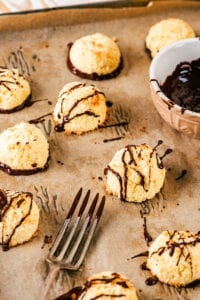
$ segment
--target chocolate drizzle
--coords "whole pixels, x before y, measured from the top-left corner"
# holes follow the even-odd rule
[[[163,145],[163,141],[162,140],[158,140],[157,145],[156,143],[156,147],[155,145],[153,149],[156,150],[162,143]]]
[[[148,257],[149,253],[148,251],[143,251],[145,252],[142,252],[131,257],[131,259],[133,259],[139,257]]]
[[[76,68],[72,63],[70,59],[70,54],[71,48],[73,44],[74,43],[69,43],[68,46],[67,64],[68,67],[71,72],[76,75],[82,78],[84,78],[92,80],[98,81],[98,80],[111,79],[117,76],[121,71],[123,67],[123,59],[121,55],[120,60],[118,67],[115,70],[108,74],[100,75],[96,73],[95,72],[90,74],[86,73],[83,72]]]
[[[197,112],[200,112],[200,79],[199,81],[200,75],[200,58],[196,59],[191,62],[182,62],[178,64],[172,75],[168,76],[165,81],[162,85],[161,88],[164,94],[171,100],[175,103],[183,108],[182,111],[183,114],[186,109]]]
[[[112,124],[109,124],[99,125],[98,128],[108,128],[120,126],[125,126],[129,124],[129,122],[125,121],[123,122],[116,123]]]
[[[3,214],[3,210],[6,205],[7,205],[7,197],[4,191],[0,190],[0,223],[2,220]]]
[[[103,142],[105,143],[114,141],[124,139],[124,136],[120,136],[118,137],[117,137],[109,139],[104,139]]]
[[[118,273],[113,273],[112,272],[111,277],[105,277],[92,279],[87,281],[82,291],[80,296],[84,295],[91,286],[94,285],[108,284],[112,283],[112,285],[118,285],[124,288],[124,289],[128,289],[129,287],[126,281],[122,279]],[[106,294],[102,293],[90,299],[91,300],[95,300],[100,298],[104,296],[107,297],[109,297],[118,298],[127,296],[124,294]]]
[[[76,287],[72,289],[67,293],[55,299],[56,300],[76,300],[84,298],[85,295],[87,295],[87,291],[93,286],[97,286],[97,295],[91,298],[90,299],[90,300],[94,300],[99,299],[106,297],[111,298],[116,298],[126,297],[126,294],[120,293],[121,294],[116,294],[112,292],[110,293],[102,293],[103,289],[99,288],[98,285],[102,285],[111,284],[112,286],[112,291],[115,286],[116,286],[116,292],[118,290],[117,286],[121,286],[124,289],[129,289],[129,285],[127,281],[122,278],[119,273],[113,273],[109,276],[103,276],[99,278],[95,278],[87,281],[83,287]],[[99,295],[98,293],[99,290]]]
[[[149,244],[153,239],[149,233],[147,229],[146,217],[143,217],[144,222],[143,226],[144,232],[144,236],[147,243],[147,246],[149,246]]]
[[[169,148],[168,149],[167,148],[165,152],[160,158],[162,161],[163,159],[163,158],[167,156],[169,154],[173,152],[173,150]]]
[[[10,250],[9,249],[10,245],[9,247],[10,242],[16,231],[26,219],[30,214],[31,212],[32,207],[33,197],[31,193],[23,193],[23,197],[18,200],[17,199],[19,197],[20,193],[15,192],[17,193],[10,194],[8,191],[8,197],[5,192],[0,191],[5,195],[6,199],[6,203],[4,200],[4,205],[1,206],[0,211],[1,221],[3,225],[2,230],[2,247],[4,251]],[[4,232],[4,228],[6,224],[7,223],[3,222],[4,218],[9,211],[9,209],[13,206],[13,202],[16,200],[16,209],[19,209],[20,205],[25,201],[28,196],[30,197],[30,203],[27,212],[19,221],[12,230],[11,232],[5,234]]]
[[[177,259],[176,266],[178,266],[180,262],[180,261],[182,257],[185,261],[189,260],[190,270],[191,268],[191,273],[193,276],[193,269],[191,253],[190,252],[188,246],[194,246],[198,243],[200,243],[200,235],[198,234],[194,234],[192,233],[186,237],[186,238],[182,236],[180,232],[175,230],[176,231],[167,231],[169,237],[165,245],[159,248],[155,251],[151,253],[150,257],[156,254],[160,255],[159,256],[163,255],[164,252],[168,251],[169,255],[169,256],[173,256],[175,252],[179,251],[178,257]]]
[[[61,114],[63,114],[63,107],[65,99],[65,97],[66,97],[75,90],[86,86],[86,84],[78,84],[73,86],[70,89],[62,93],[59,97],[60,98],[62,98],[60,109],[60,112],[57,117],[60,119],[60,123],[59,124],[55,126],[55,130],[59,132],[60,132],[65,130],[65,124],[70,122],[76,118],[80,117],[84,115],[90,116],[96,118],[100,117],[100,116],[89,110],[84,111],[80,113],[78,113],[73,116],[71,116],[71,114],[76,107],[78,106],[80,102],[84,101],[96,96],[97,98],[99,95],[103,95],[104,97],[104,93],[97,90],[93,86],[93,93],[88,95],[85,97],[78,99],[77,100],[71,107],[66,115],[61,117]]]
[[[31,124],[35,124],[42,123],[45,121],[45,117],[52,115],[52,112],[48,113],[47,113],[35,119],[29,120],[30,125]]]
[[[142,158],[142,154],[143,150],[142,147],[137,153],[137,146],[135,145],[128,145],[124,148],[124,152],[122,154],[121,159],[123,166],[123,175],[119,174],[119,172],[115,171],[109,164],[106,169],[105,167],[104,174],[107,175],[109,171],[110,172],[114,174],[117,178],[119,182],[120,187],[120,191],[119,195],[120,199],[125,201],[127,197],[128,177],[128,167],[131,165],[135,166],[135,169],[133,166],[133,168],[140,178],[140,183],[142,186],[145,192],[148,192],[149,188],[149,184],[147,184],[147,180],[146,176],[142,174],[137,165],[137,158]],[[150,153],[149,162],[149,175],[148,182],[150,183],[151,176],[151,172],[150,161],[152,159],[153,153],[156,153],[156,159],[158,168],[162,169],[163,167],[162,161],[159,158],[157,154],[155,149],[152,149],[152,152]],[[133,156],[135,155],[136,157]]]
[[[104,175],[107,175],[109,171],[113,173],[118,179],[120,186],[120,199],[123,200],[123,184],[122,179],[119,173],[114,170],[108,165],[104,170]]]
[[[185,170],[182,170],[181,174],[175,179],[176,181],[181,179],[187,174],[187,170],[183,169]]]

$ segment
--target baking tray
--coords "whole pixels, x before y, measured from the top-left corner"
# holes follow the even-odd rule
[[[45,10],[32,13],[12,14],[0,17],[0,65],[17,68],[30,80],[34,100],[41,100],[19,112],[0,116],[1,131],[19,122],[34,119],[53,110],[58,94],[63,85],[71,81],[83,80],[70,73],[66,66],[67,44],[84,35],[102,32],[112,37],[116,37],[124,59],[124,67],[119,76],[113,79],[96,82],[92,82],[106,94],[107,99],[113,102],[108,124],[128,122],[128,125],[102,128],[80,136],[68,136],[54,131],[51,117],[46,117],[44,122],[36,125],[43,130],[49,141],[51,153],[49,169],[45,172],[29,176],[10,176],[0,171],[1,188],[27,191],[32,192],[41,210],[41,218],[37,237],[28,243],[0,253],[0,300],[16,300],[21,299],[38,300],[44,287],[44,283],[48,270],[45,260],[51,244],[44,243],[45,235],[54,237],[67,212],[80,186],[86,191],[90,188],[94,196],[98,192],[105,195],[105,181],[103,170],[111,159],[116,151],[125,145],[145,143],[154,147],[160,139],[164,143],[157,149],[161,157],[169,147],[174,151],[164,158],[164,162],[167,172],[165,184],[161,193],[152,200],[139,204],[122,202],[115,197],[107,195],[105,211],[84,263],[78,272],[70,272],[72,286],[82,284],[89,275],[103,271],[113,271],[122,273],[135,284],[140,300],[196,299],[200,298],[200,288],[188,289],[175,289],[159,283],[153,286],[145,286],[145,280],[151,273],[141,270],[140,265],[146,260],[143,256],[131,260],[131,257],[148,249],[144,234],[144,215],[149,234],[155,239],[161,231],[170,229],[199,231],[200,206],[199,202],[200,174],[200,154],[199,141],[182,135],[171,128],[160,118],[151,101],[148,70],[151,61],[145,50],[145,39],[150,26],[156,22],[168,17],[177,17],[189,22],[199,36],[200,3],[191,1],[187,2],[166,1],[153,3],[146,7],[86,8]],[[61,271],[52,288],[50,299],[68,290],[67,272]],[[186,176],[176,181],[184,169],[188,171]]]

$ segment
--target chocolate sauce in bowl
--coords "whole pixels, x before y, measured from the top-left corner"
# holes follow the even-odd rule
[[[160,86],[164,94],[171,100],[176,104],[182,107],[182,114],[187,109],[196,112],[200,112],[200,58],[196,59],[191,62],[183,62],[179,63],[172,74],[166,78],[165,82]]]
[[[120,61],[118,67],[112,72],[108,74],[100,75],[94,72],[90,74],[89,73],[85,73],[76,68],[72,63],[70,59],[70,51],[73,44],[74,43],[69,43],[68,46],[67,67],[68,65],[69,70],[74,74],[82,78],[84,78],[92,80],[98,81],[98,80],[111,79],[117,76],[121,71],[123,67],[123,59],[121,56]]]

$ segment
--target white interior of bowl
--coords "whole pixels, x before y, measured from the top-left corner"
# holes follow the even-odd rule
[[[200,58],[200,38],[190,38],[192,39],[187,39],[175,42],[163,48],[154,58],[151,63],[150,68],[150,80],[158,80],[156,81],[152,81],[151,84],[154,90],[156,91],[160,90],[158,83],[162,84],[167,77],[172,74],[178,64],[182,62],[190,62],[195,59]],[[166,100],[170,100],[162,93],[159,95]],[[187,110],[187,113],[198,115],[200,114]],[[176,104],[177,110],[182,108]]]

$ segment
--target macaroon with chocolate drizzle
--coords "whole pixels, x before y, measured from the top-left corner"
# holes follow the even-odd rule
[[[66,84],[60,92],[53,114],[53,118],[55,123],[55,130],[59,132],[63,131],[67,134],[75,133],[77,134],[81,134],[95,129],[102,125],[106,120],[108,108],[106,104],[105,94],[92,85],[86,85],[85,83],[77,82],[72,82],[67,84]]]
[[[196,234],[190,231],[175,231],[170,230],[168,231],[163,231],[156,239],[151,245],[149,249],[149,253],[147,261],[147,266],[151,271],[153,275],[157,277],[159,281],[177,287],[186,287],[194,282],[199,282],[200,278],[200,233]]]
[[[0,67],[0,100],[1,98],[0,105],[0,113],[2,114],[6,114],[13,113],[22,109],[26,106],[29,106],[31,101],[31,88],[28,81],[19,73],[18,69],[8,69]]]
[[[91,276],[82,287],[76,287],[74,288],[66,294],[59,297],[55,300],[93,300],[97,299],[108,300],[116,299],[125,300],[138,300],[135,287],[127,278],[118,273],[106,272],[102,272],[102,273]]]
[[[123,67],[123,60],[119,48],[114,40],[113,40],[104,34],[100,33],[96,33],[91,35],[85,36],[75,41],[75,43],[68,43],[68,50],[67,65],[70,71],[74,74],[80,77],[85,78],[92,80],[97,80],[110,79],[116,77],[120,72]]]
[[[0,242],[4,251],[6,251],[10,248],[26,242],[32,239],[36,234],[38,229],[39,223],[39,209],[37,205],[33,199],[33,194],[26,192],[18,192],[6,190],[0,190]]]
[[[157,153],[156,147],[152,148],[145,144],[140,145],[129,145],[122,149],[118,150],[111,161],[105,169],[104,173],[106,177],[107,187],[108,192],[117,196],[122,200],[125,200],[131,202],[140,202],[144,201],[148,199],[152,199],[160,190],[164,184],[165,174],[165,169],[162,162]]]

